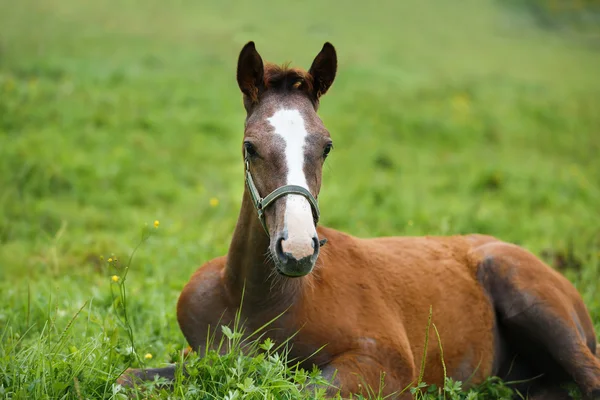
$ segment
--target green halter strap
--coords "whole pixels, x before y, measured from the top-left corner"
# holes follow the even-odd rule
[[[245,180],[253,203],[257,211],[259,220],[268,236],[269,236],[269,232],[267,226],[264,212],[267,207],[280,197],[290,194],[297,194],[306,198],[310,204],[315,225],[318,223],[320,214],[317,200],[314,197],[306,188],[296,185],[288,185],[282,186],[274,190],[262,199],[254,183],[249,167],[248,155],[245,151]],[[323,246],[328,240],[324,239],[320,241],[320,246]]]

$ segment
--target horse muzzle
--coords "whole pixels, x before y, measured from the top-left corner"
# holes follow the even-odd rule
[[[274,256],[276,268],[281,275],[292,277],[299,277],[304,276],[311,272],[313,269],[319,254],[320,244],[317,236],[313,237],[311,241],[296,241],[280,236],[275,241],[275,247]]]

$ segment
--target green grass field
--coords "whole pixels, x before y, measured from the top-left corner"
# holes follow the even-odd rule
[[[291,3],[280,2],[123,0],[98,2],[22,0],[0,3],[0,396],[11,399],[44,399],[123,398],[114,380],[128,365],[162,366],[187,345],[176,323],[175,306],[180,290],[197,266],[227,251],[243,192],[243,169],[240,154],[244,113],[234,73],[239,51],[247,40],[254,40],[264,59],[307,67],[326,40],[336,45],[340,62],[337,81],[323,100],[320,113],[337,146],[325,168],[320,202],[323,224],[360,236],[486,233],[524,246],[563,270],[581,292],[600,333],[600,55],[598,34],[589,27],[582,33],[543,28],[527,9],[482,0],[425,2],[413,0],[349,4],[343,1]],[[235,364],[236,355],[203,367],[214,384],[177,383],[175,395],[212,399],[228,393],[249,398],[297,398],[296,385],[303,377],[271,360],[246,360],[246,372],[231,377],[226,366]],[[274,375],[260,385],[246,380],[255,363],[268,363]],[[493,384],[485,394],[461,393],[459,387],[447,388],[448,398],[495,398]],[[136,253],[123,286],[124,268],[143,231],[152,233]],[[123,324],[121,289],[126,289],[127,324]]]

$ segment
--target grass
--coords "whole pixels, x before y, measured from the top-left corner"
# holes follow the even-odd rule
[[[122,398],[114,379],[126,366],[158,366],[175,359],[186,344],[175,320],[175,304],[182,287],[198,265],[227,251],[243,191],[242,165],[239,152],[244,114],[234,72],[238,51],[247,40],[255,40],[263,58],[278,62],[290,60],[307,68],[326,39],[336,45],[340,58],[338,79],[322,103],[321,114],[337,146],[325,169],[320,200],[323,224],[360,236],[486,233],[525,246],[562,270],[581,292],[600,333],[600,157],[600,93],[598,35],[587,26],[583,33],[539,27],[539,17],[520,7],[503,7],[492,1],[442,2],[390,1],[349,6],[340,1],[291,4],[265,2],[166,2],[133,0],[94,2],[24,0],[0,3],[0,344],[0,394],[7,398]],[[198,361],[199,375],[216,373],[214,383],[232,379],[228,385],[199,386],[204,380],[177,383],[176,394],[195,392],[198,398],[220,398],[217,386],[241,393],[254,385],[262,399],[264,388],[278,385],[297,395],[295,382],[310,372],[298,372],[276,360],[248,358],[259,353],[234,349],[222,360],[214,354]],[[446,398],[496,398],[504,385],[493,380],[467,394],[456,381],[445,385]],[[140,241],[140,230],[150,233],[129,265],[128,258]],[[241,359],[242,374],[232,378],[226,371]],[[546,20],[553,12],[536,3]]]

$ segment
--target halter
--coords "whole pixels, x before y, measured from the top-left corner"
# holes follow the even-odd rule
[[[270,236],[266,223],[265,215],[264,213],[266,208],[279,198],[289,194],[297,194],[306,198],[310,204],[315,225],[318,223],[320,215],[318,203],[314,196],[306,188],[296,185],[285,185],[277,188],[262,199],[254,183],[249,167],[248,153],[245,151],[244,159],[245,163],[245,180],[253,203],[257,211],[259,220],[267,235]],[[326,243],[327,239],[322,239],[319,243],[321,247]]]

